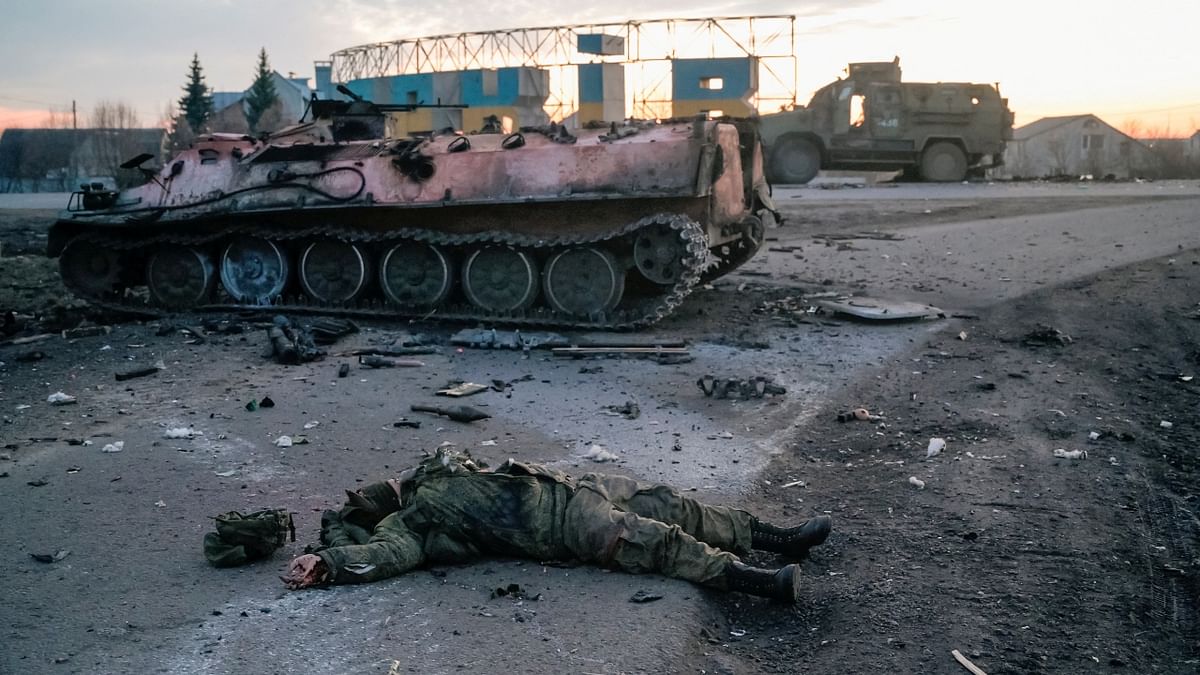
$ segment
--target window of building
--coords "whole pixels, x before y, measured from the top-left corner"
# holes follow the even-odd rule
[[[718,91],[723,89],[723,78],[719,77],[705,77],[699,79],[699,86],[701,89]]]
[[[409,90],[406,94],[406,103],[410,105],[415,105],[419,103],[418,96],[418,92],[414,90]]]
[[[1104,136],[1100,134],[1086,134],[1082,136],[1082,150],[1100,150],[1103,148]]]

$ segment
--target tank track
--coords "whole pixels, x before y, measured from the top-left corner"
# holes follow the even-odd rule
[[[296,229],[260,225],[209,233],[163,232],[150,237],[133,238],[98,230],[84,232],[73,238],[127,253],[164,244],[191,246],[210,245],[234,235],[243,235],[281,242],[322,238],[357,244],[384,245],[406,240],[441,246],[463,247],[489,245],[507,245],[544,254],[568,246],[611,242],[625,237],[632,238],[638,230],[663,224],[677,232],[684,241],[683,271],[677,282],[655,295],[621,302],[630,306],[588,318],[560,313],[545,305],[514,313],[490,313],[463,302],[423,311],[407,310],[378,299],[337,306],[316,304],[303,297],[282,297],[270,305],[239,303],[230,300],[196,306],[186,312],[248,311],[333,315],[365,319],[423,318],[459,322],[490,322],[503,325],[612,330],[629,330],[648,326],[670,314],[716,262],[708,248],[704,227],[684,214],[659,213],[642,218],[619,230],[595,236],[574,236],[548,241],[517,233],[489,232],[471,235],[456,235],[423,229],[407,228],[378,233],[349,230],[344,227],[330,226]],[[76,287],[64,276],[68,289],[93,305],[118,312],[158,318],[179,314],[181,310],[158,307],[127,293],[121,298],[98,297]]]

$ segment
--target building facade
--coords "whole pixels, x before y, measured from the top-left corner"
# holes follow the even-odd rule
[[[1133,178],[1155,170],[1156,161],[1148,146],[1118,130],[1092,114],[1043,118],[1014,130],[1012,139],[1007,143],[1003,172],[1007,177],[1034,178],[1090,176],[1097,179],[1108,177]]]

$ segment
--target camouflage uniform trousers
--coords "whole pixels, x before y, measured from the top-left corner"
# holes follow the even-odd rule
[[[563,530],[566,547],[581,560],[634,573],[653,572],[706,585],[721,586],[725,567],[738,559],[736,555],[751,550],[750,513],[728,507],[707,505],[683,496],[667,485],[642,483],[626,477],[587,473],[577,481],[575,493],[566,505]]]

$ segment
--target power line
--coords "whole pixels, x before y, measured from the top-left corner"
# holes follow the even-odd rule
[[[66,107],[67,104],[61,103],[54,103],[43,101],[14,97],[4,96],[0,96],[0,100],[14,101],[19,102],[50,106]]]

